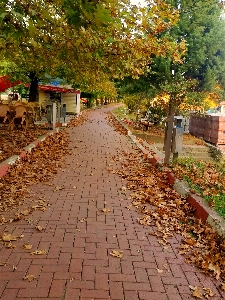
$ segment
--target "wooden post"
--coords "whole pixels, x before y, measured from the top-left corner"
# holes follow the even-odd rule
[[[169,164],[172,143],[173,131],[174,115],[170,115],[168,118],[168,120],[167,124],[165,137],[164,144],[165,155],[164,162],[165,164]]]

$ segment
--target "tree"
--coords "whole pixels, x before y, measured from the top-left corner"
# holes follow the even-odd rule
[[[167,1],[180,11],[180,19],[176,27],[172,28],[171,35],[178,40],[185,38],[187,45],[187,52],[184,64],[175,67],[175,72],[179,72],[183,74],[186,79],[195,79],[199,82],[196,87],[196,91],[213,91],[217,85],[221,86],[224,91],[225,85],[225,21],[222,15],[223,11],[223,7],[219,5],[220,1],[216,0],[195,0],[191,1],[185,0],[173,0],[171,1]]]
[[[90,78],[99,83],[103,77],[105,82],[110,82],[113,77],[121,78],[130,75],[136,78],[146,70],[152,55],[160,55],[165,56],[169,51],[173,55],[175,60],[179,60],[180,52],[184,51],[184,44],[175,42],[165,38],[160,38],[158,34],[176,22],[178,18],[177,12],[163,2],[159,6],[150,1],[151,9],[130,6],[128,2],[106,1],[85,1],[81,2],[68,0],[63,1],[59,0],[38,1],[32,2],[27,0],[19,1],[13,1],[3,0],[0,5],[0,18],[1,60],[6,60],[10,62],[10,74],[31,82],[31,89],[35,92],[30,94],[31,100],[35,100],[31,94],[35,94],[38,80],[46,80],[46,74],[56,77],[60,77],[74,84],[81,84]]]

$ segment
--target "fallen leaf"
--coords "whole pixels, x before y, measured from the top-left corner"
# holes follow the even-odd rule
[[[157,268],[157,272],[159,273],[163,273],[163,270]]]
[[[47,253],[47,251],[45,250],[36,250],[33,252],[31,252],[31,255],[43,255]]]
[[[18,236],[14,236],[10,234],[3,233],[2,237],[1,238],[2,240],[6,242],[15,241],[19,239],[19,237]]]
[[[37,278],[33,275],[28,275],[22,278],[25,280],[28,280],[30,282],[35,279]]]
[[[22,213],[21,214],[25,216],[26,216],[30,214],[30,210],[25,210],[20,212]]]
[[[215,276],[216,276],[216,279],[219,280],[221,271],[219,266],[215,265],[214,265],[211,263],[210,262],[208,269],[209,267],[209,270],[213,271]]]
[[[132,207],[132,205],[129,205],[125,207],[128,209],[129,211]]]
[[[208,299],[208,297],[213,297],[214,295],[213,291],[209,288],[203,288],[204,292],[205,290],[204,297]]]
[[[34,227],[39,231],[41,231],[45,228],[44,227],[39,225],[39,226]]]
[[[111,210],[107,208],[102,208],[101,211],[107,213],[107,212],[111,212]]]
[[[220,287],[224,292],[225,290],[225,283],[222,283],[220,286]]]
[[[123,256],[123,251],[117,250],[112,250],[114,251],[110,252],[110,256],[111,255],[118,258],[122,258]]]
[[[65,187],[60,186],[56,186],[54,190],[52,191],[59,191],[63,189]]]
[[[6,244],[6,246],[7,248],[12,249],[16,248],[16,245],[15,245],[10,242]]]
[[[88,220],[84,218],[83,218],[79,220],[81,223],[86,222]]]
[[[22,244],[21,248],[27,250],[31,250],[32,249],[32,245],[28,243],[23,245]]]
[[[193,290],[192,296],[197,298],[201,298],[202,300],[202,295],[201,288],[197,286],[193,286],[189,285],[189,287],[192,291]]]

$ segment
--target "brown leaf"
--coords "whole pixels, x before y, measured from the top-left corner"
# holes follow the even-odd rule
[[[213,297],[214,295],[213,291],[209,288],[204,288],[202,289],[206,292],[204,294],[205,298],[209,299],[207,298],[209,297]]]
[[[202,296],[201,288],[197,286],[193,286],[189,285],[190,289],[193,290],[192,296],[198,298],[202,298],[200,299],[204,298]]]
[[[221,271],[219,266],[215,265],[214,265],[211,263],[210,262],[208,269],[209,267],[209,270],[213,271],[215,276],[216,276],[216,279],[219,280]]]
[[[26,216],[30,214],[30,210],[25,210],[20,212],[22,213],[21,214],[25,216]]]

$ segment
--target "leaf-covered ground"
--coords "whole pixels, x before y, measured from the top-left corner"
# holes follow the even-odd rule
[[[67,131],[62,129],[59,133],[52,135],[48,135],[46,139],[35,147],[23,160],[18,162],[11,166],[8,172],[4,177],[0,178],[0,224],[16,221],[25,218],[27,219],[32,212],[37,209],[45,211],[48,204],[43,197],[36,199],[29,190],[29,186],[37,183],[50,184],[49,181],[53,175],[57,173],[57,171],[62,165],[64,156],[70,152],[68,148],[69,142]],[[86,121],[86,115],[85,113],[71,120],[69,127],[76,127]],[[27,136],[31,139],[26,139],[27,143],[34,141],[34,134],[28,132]],[[28,195],[30,201],[26,200]],[[19,133],[23,136],[23,131]],[[23,141],[25,144],[25,137]]]
[[[41,136],[46,134],[49,130],[46,128],[40,127],[40,126],[35,129],[31,128],[28,129],[26,133],[21,129],[13,130],[8,130],[5,126],[1,126],[0,129],[0,162],[1,162],[13,155],[19,155],[24,147],[25,147],[29,144],[34,141]]]
[[[128,184],[124,187],[122,192],[130,194],[131,204],[126,208],[129,209],[134,206],[140,215],[137,221],[139,224],[150,227],[152,235],[156,236],[161,244],[166,248],[169,243],[171,238],[176,234],[181,235],[181,243],[179,249],[179,253],[185,256],[186,263],[193,264],[199,267],[201,271],[215,277],[217,280],[222,279],[221,289],[225,290],[225,263],[224,259],[225,255],[225,242],[218,236],[217,232],[208,225],[203,223],[194,216],[193,210],[186,200],[170,187],[167,172],[158,167],[151,164],[143,153],[137,150],[136,153],[124,153],[123,159],[115,156],[114,161],[120,160],[123,168],[117,169],[111,168],[110,172],[115,173],[128,181]],[[124,130],[119,122],[109,114],[109,121],[121,134],[125,134]],[[192,286],[193,291],[192,295],[198,298],[203,298],[195,295],[201,295],[199,290]]]
[[[186,201],[170,187],[168,182],[167,173],[161,169],[151,165],[147,158],[138,149],[132,153],[123,152],[123,157],[115,157],[112,159],[116,162],[120,161],[122,165],[119,169],[111,167],[109,171],[117,174],[127,180],[128,184],[121,189],[121,193],[130,194],[130,203],[127,208],[135,207],[139,214],[137,221],[141,226],[149,226],[151,234],[157,237],[159,242],[166,248],[170,242],[170,238],[177,234],[181,236],[181,243],[179,249],[180,254],[185,256],[186,262],[198,266],[205,273],[215,277],[221,284],[221,289],[225,291],[225,265],[224,261],[225,249],[225,243],[209,225],[203,223],[194,216],[192,209]],[[0,221],[2,225],[22,219],[29,221],[30,214],[35,210],[40,210],[44,212],[49,204],[43,196],[37,198],[29,191],[29,186],[39,182],[50,185],[50,180],[62,165],[64,156],[70,152],[69,147],[69,141],[66,129],[53,136],[49,136],[45,141],[32,150],[31,154],[27,155],[24,161],[17,163],[10,168],[10,172],[0,180],[0,213],[1,217]],[[122,134],[127,135],[127,131],[120,125],[112,115],[108,115],[108,120],[114,128]],[[87,115],[84,113],[70,122],[69,127],[78,126],[87,120]],[[8,234],[3,234],[0,239],[10,247],[11,240],[21,238],[11,236]],[[195,287],[191,287],[193,296],[197,298],[203,297],[200,290]],[[208,290],[204,292],[206,299],[212,296],[211,291]],[[42,231],[41,226],[37,230]],[[117,255],[113,251],[111,255]],[[27,280],[33,280],[30,278],[24,278]],[[29,247],[28,243],[25,248]]]

